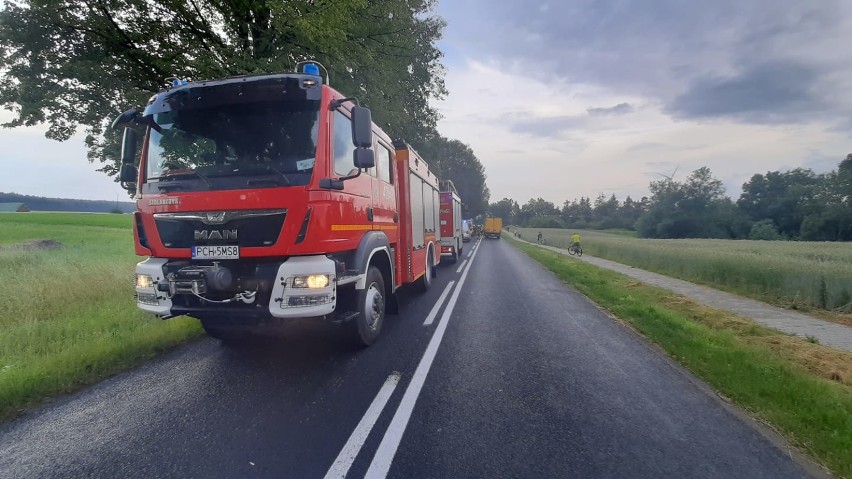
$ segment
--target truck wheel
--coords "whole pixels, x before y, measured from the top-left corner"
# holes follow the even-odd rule
[[[358,316],[350,322],[354,341],[361,346],[370,346],[376,341],[380,333],[384,321],[386,304],[384,281],[380,271],[374,266],[370,266],[367,271],[366,278],[366,287],[362,290],[357,291],[358,303]]]
[[[250,337],[250,332],[240,327],[232,327],[222,326],[221,324],[207,320],[201,320],[201,324],[207,335],[226,343],[235,343],[239,341],[244,340]]]
[[[451,258],[451,262],[453,263],[457,263],[458,261],[459,254],[458,253],[458,249],[454,247],[453,252]]]
[[[424,292],[428,290],[431,286],[434,269],[434,255],[431,249],[427,251],[426,269],[423,276],[417,280],[416,285],[417,290]]]

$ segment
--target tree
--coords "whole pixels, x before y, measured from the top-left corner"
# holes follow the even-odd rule
[[[620,206],[619,202],[613,193],[608,199],[601,193],[595,201],[594,214],[597,229],[609,229],[621,227],[618,216]]]
[[[762,220],[752,225],[748,237],[751,240],[779,240],[783,239],[772,220],[766,219],[767,220]]]
[[[594,213],[590,199],[586,197],[582,197],[578,200],[576,199],[571,202],[565,201],[562,208],[561,213],[564,223],[570,227],[581,228],[585,228],[589,226],[594,217]]]
[[[805,240],[828,241],[835,241],[852,240],[852,155],[848,155],[846,159],[841,162],[837,170],[818,177],[819,181],[812,189],[812,201],[808,204],[801,224],[799,238]]]
[[[732,202],[724,194],[724,187],[721,181],[713,177],[709,169],[703,167],[696,170],[683,182],[676,182],[669,178],[651,182],[649,187],[653,195],[650,207],[637,221],[636,228],[640,235],[644,237],[673,238],[736,238],[748,233]]]
[[[791,237],[798,236],[805,216],[813,214],[821,214],[822,207],[819,201],[814,201],[819,185],[822,181],[812,170],[798,168],[784,173],[778,172],[768,172],[764,175],[757,174],[744,184],[742,193],[737,201],[737,206],[755,221],[769,219],[773,221],[781,234]]]
[[[203,79],[237,75],[291,71],[298,60],[315,59],[328,67],[331,83],[373,109],[374,119],[394,137],[401,137],[413,143],[434,134],[437,113],[429,101],[444,96],[442,54],[435,46],[444,26],[443,20],[432,13],[435,0],[344,0],[333,2],[298,0],[8,0],[0,15],[0,106],[13,111],[16,117],[4,126],[48,124],[47,138],[67,141],[79,128],[85,129],[89,160],[105,162],[100,170],[115,175],[118,162],[118,137],[104,128],[119,113],[129,107],[140,107],[172,77]]]
[[[619,211],[619,215],[622,227],[628,229],[635,229],[635,224],[639,217],[644,213],[645,207],[641,202],[635,202],[629,195],[624,201]]]
[[[541,198],[531,199],[521,207],[519,222],[523,225],[528,225],[533,218],[540,217],[558,217],[560,212],[559,211],[554,204]]]
[[[423,141],[412,144],[442,180],[452,180],[462,200],[463,215],[468,218],[477,216],[485,212],[488,208],[490,197],[490,192],[485,182],[486,178],[484,168],[472,150],[469,146],[457,140],[450,140],[436,134]]]
[[[495,203],[490,204],[488,210],[489,214],[493,216],[502,218],[505,224],[519,224],[518,217],[520,212],[520,208],[518,204],[515,200],[508,198],[503,198],[503,199]]]

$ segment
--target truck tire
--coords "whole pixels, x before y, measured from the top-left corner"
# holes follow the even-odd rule
[[[379,269],[371,265],[368,269],[366,275],[366,285],[364,289],[357,291],[358,316],[349,323],[354,341],[358,345],[364,347],[372,345],[378,338],[384,321],[386,305],[384,280]]]
[[[236,343],[247,339],[250,337],[251,333],[244,328],[223,326],[221,323],[213,322],[209,320],[201,320],[201,324],[207,335],[223,342],[224,343]]]
[[[452,253],[451,260],[452,263],[457,263],[458,261],[459,256],[458,249],[456,248],[454,248]]]
[[[425,292],[431,287],[434,270],[434,256],[433,252],[430,248],[427,252],[426,269],[424,275],[416,281],[416,288],[418,291]]]

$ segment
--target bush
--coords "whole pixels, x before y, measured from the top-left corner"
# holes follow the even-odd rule
[[[756,223],[751,227],[748,237],[751,240],[779,240],[783,239],[776,226],[772,220],[766,219],[767,220],[762,220]]]

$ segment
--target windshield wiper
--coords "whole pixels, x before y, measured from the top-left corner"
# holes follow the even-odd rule
[[[292,184],[288,176],[283,172],[271,165],[264,165],[258,168],[236,169],[228,173],[237,176],[251,175],[262,174],[268,174],[273,173],[285,182],[282,186],[291,186]],[[260,180],[249,180],[249,182],[258,181]]]
[[[186,188],[186,182],[176,178],[184,176],[195,176],[204,181],[204,182],[211,190],[214,186],[207,176],[195,170],[192,170],[163,176],[157,183],[159,189],[177,188],[179,189]],[[169,179],[174,178],[176,179]]]

